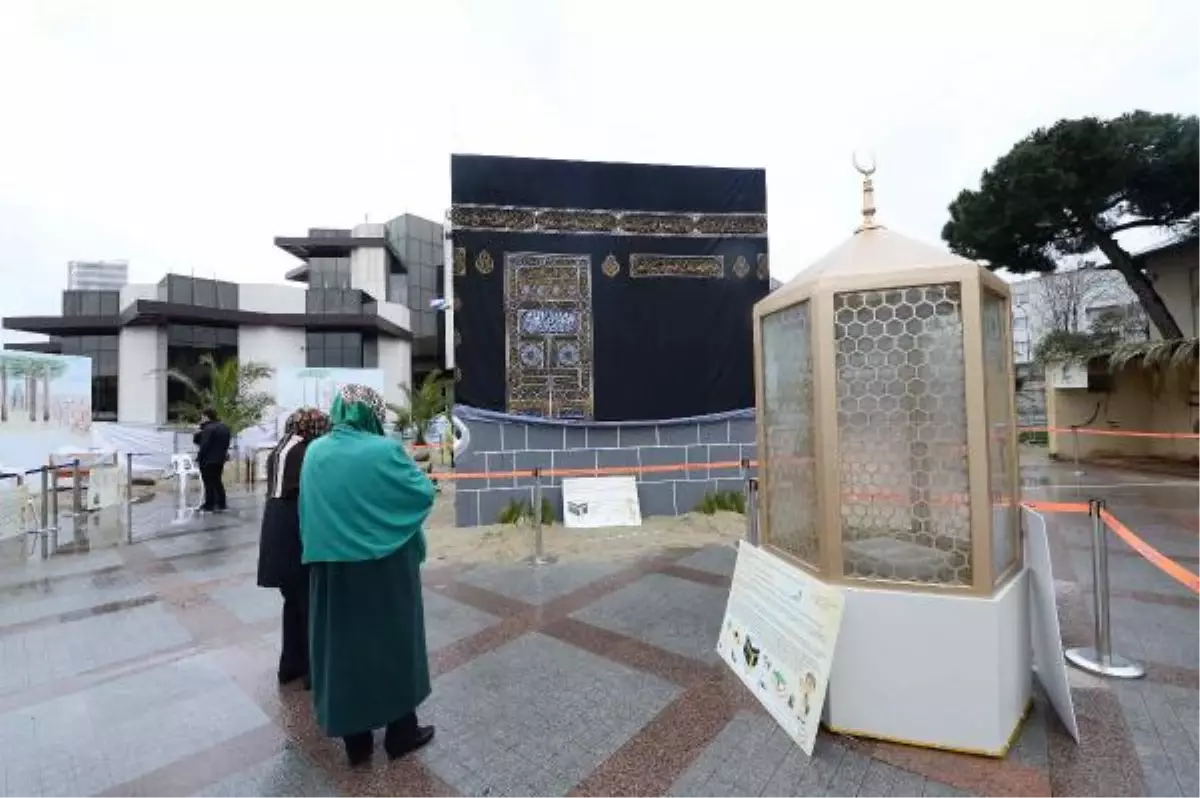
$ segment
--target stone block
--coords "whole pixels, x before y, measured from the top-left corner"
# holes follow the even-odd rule
[[[484,473],[487,469],[487,455],[473,451],[469,451],[455,457],[455,472],[460,474],[477,473]],[[487,479],[464,479],[456,481],[456,491],[483,489],[487,487]]]
[[[707,481],[679,481],[674,483],[675,491],[675,502],[679,515],[694,511],[707,493],[713,489],[714,483]]]
[[[720,463],[724,462],[737,463],[741,461],[741,449],[738,445],[714,445],[709,447],[709,463]],[[710,470],[710,477],[714,479],[723,478],[741,478],[741,469],[737,466],[714,468]]]
[[[720,422],[704,423],[699,425],[699,435],[701,443],[710,444],[724,444],[729,442],[729,424],[725,421]]]
[[[675,501],[674,483],[668,482],[660,482],[656,483],[642,483],[638,485],[639,502],[641,514],[645,517],[654,516],[672,516],[677,515]]]
[[[497,523],[500,512],[512,501],[532,502],[532,490],[524,488],[484,490],[479,493],[479,525],[488,525]]]
[[[501,444],[500,448],[505,451],[519,451],[528,449],[527,435],[528,427],[524,424],[512,424],[506,423],[501,426]]]
[[[552,467],[552,454],[547,451],[532,452],[528,451],[515,452],[514,459],[514,470],[523,471],[537,468],[548,469]],[[533,477],[518,477],[515,481],[516,487],[532,487],[534,483]],[[542,477],[543,486],[549,484],[549,477]]]
[[[619,428],[618,445],[622,448],[653,446],[658,444],[657,429],[653,424],[643,426],[624,426]]]
[[[731,491],[739,493],[743,493],[745,489],[745,481],[741,479],[719,479],[715,481],[715,489],[722,491]]]
[[[560,450],[564,448],[565,432],[564,428],[556,426],[529,425],[528,428],[526,449],[531,450]]]
[[[757,445],[743,445],[740,447],[741,453],[741,458],[753,461],[757,459]],[[758,474],[757,466],[751,466],[747,471],[747,475],[756,477]]]
[[[618,440],[619,436],[618,428],[614,427],[589,427],[586,431],[586,446],[593,449],[608,448],[616,448],[620,445]]]
[[[693,423],[680,424],[660,425],[658,431],[659,445],[685,446],[699,444],[699,436],[698,425]]]
[[[685,447],[647,447],[640,450],[641,463],[642,467],[651,466],[661,466],[685,464],[687,460],[687,451]],[[686,479],[686,471],[681,469],[677,471],[648,472],[641,474],[640,479],[644,482],[669,482]]]
[[[756,424],[753,418],[745,419],[732,419],[728,422],[729,426],[729,442],[741,444],[748,443],[754,443],[756,439]]]
[[[515,467],[514,462],[514,453],[508,452],[486,454],[487,472],[492,473],[513,471]],[[488,488],[510,488],[517,487],[514,476],[495,478],[488,478]]]
[[[709,453],[710,447],[706,445],[693,445],[686,448],[686,461],[689,465],[700,464],[707,464],[709,461]],[[709,468],[699,468],[697,469],[689,469],[684,479],[691,481],[707,481],[709,478]]]
[[[558,451],[552,453],[553,469],[595,469],[597,464],[597,454],[595,450],[587,449],[580,450]],[[561,482],[561,477],[554,477],[551,484],[558,486]],[[575,476],[594,476],[591,474],[581,474]]]
[[[587,430],[583,427],[577,427],[571,426],[564,429],[565,434],[564,449],[577,449],[588,448],[587,437]]]
[[[460,485],[456,490],[455,497],[455,523],[457,527],[473,527],[479,525],[479,491],[473,490],[463,490]]]
[[[497,451],[501,449],[501,424],[493,422],[468,421],[467,425],[469,432],[469,451],[477,453],[482,453],[490,451]]]
[[[638,449],[632,448],[630,449],[602,449],[596,450],[598,467],[602,468],[625,467],[637,467],[639,463]],[[636,476],[640,481],[640,475]]]

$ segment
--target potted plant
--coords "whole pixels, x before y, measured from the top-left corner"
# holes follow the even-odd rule
[[[415,460],[423,462],[429,460],[429,451],[426,447],[426,437],[431,424],[438,416],[448,412],[447,391],[448,379],[441,370],[435,369],[425,375],[415,392],[405,383],[398,384],[405,395],[406,405],[389,404],[388,408],[395,416],[394,429],[402,435],[410,429],[416,446],[413,456]]]

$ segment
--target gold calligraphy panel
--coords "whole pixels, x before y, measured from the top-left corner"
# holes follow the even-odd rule
[[[593,338],[591,296],[591,259],[588,255],[529,253],[504,253],[506,335],[507,407],[509,413],[552,418],[590,419],[593,415]]]

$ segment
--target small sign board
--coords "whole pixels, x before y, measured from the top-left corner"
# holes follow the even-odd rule
[[[739,549],[726,611],[717,643],[718,654],[807,755],[812,754],[825,700],[832,659],[844,608],[844,598],[840,591],[758,548],[742,542]]]
[[[1045,520],[1041,514],[1024,507],[1022,511],[1025,521],[1025,555],[1029,570],[1032,646],[1037,677],[1064,726],[1078,744],[1080,738],[1062,645],[1050,551]]]
[[[120,505],[125,500],[124,479],[122,469],[116,465],[92,466],[89,473],[88,482],[87,509],[92,511]]]
[[[564,526],[570,528],[592,528],[622,526],[641,526],[641,517],[636,482],[634,476],[614,476],[610,477],[566,478],[562,480]]]
[[[1052,388],[1059,389],[1088,389],[1088,370],[1086,365],[1077,363],[1057,363],[1047,369],[1047,376]]]

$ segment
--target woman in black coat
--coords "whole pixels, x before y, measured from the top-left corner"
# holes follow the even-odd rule
[[[301,466],[309,444],[329,429],[328,417],[318,410],[302,409],[292,414],[287,420],[282,438],[267,458],[267,498],[262,521],[257,582],[259,586],[279,589],[283,598],[281,651],[278,673],[280,685],[303,678],[307,689],[309,672],[308,628],[309,581],[307,568],[302,564],[298,506]]]

